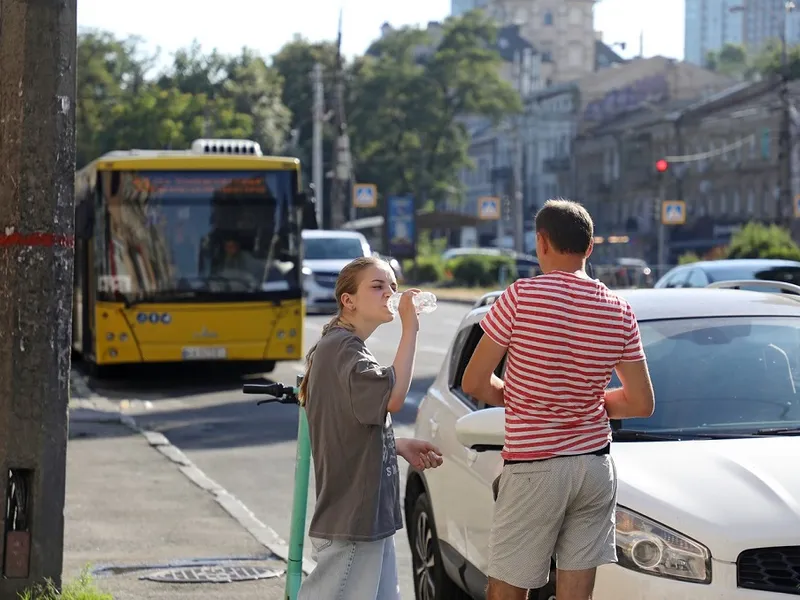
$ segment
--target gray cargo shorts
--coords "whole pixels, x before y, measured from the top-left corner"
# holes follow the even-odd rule
[[[617,473],[611,454],[560,457],[539,461],[504,465],[501,476],[493,483],[496,499],[491,535],[488,576],[522,589],[539,589],[548,583],[552,556],[556,557],[558,570],[583,570],[617,562],[615,535],[615,514],[617,495]]]

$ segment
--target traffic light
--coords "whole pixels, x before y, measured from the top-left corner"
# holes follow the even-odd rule
[[[669,168],[669,164],[667,160],[663,159],[659,159],[655,164],[656,170],[657,172],[662,174],[666,172]]]

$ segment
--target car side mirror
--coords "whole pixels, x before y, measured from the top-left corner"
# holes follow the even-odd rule
[[[479,452],[490,451],[501,451],[505,441],[505,407],[493,407],[473,412],[458,419],[455,424],[456,437],[460,443],[466,447]]]

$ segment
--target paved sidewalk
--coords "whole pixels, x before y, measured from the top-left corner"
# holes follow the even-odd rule
[[[144,434],[121,422],[119,412],[98,409],[97,402],[82,397],[74,390],[70,407],[70,437],[67,455],[67,486],[65,516],[65,549],[63,579],[67,581],[74,579],[86,565],[91,565],[98,587],[118,600],[201,598],[205,600],[277,600],[283,597],[286,563],[269,549],[264,539],[270,532],[260,531],[254,517],[246,515],[236,500],[217,488],[177,450],[156,434]],[[207,577],[266,573],[274,575],[265,579],[224,583],[202,582],[178,582]]]

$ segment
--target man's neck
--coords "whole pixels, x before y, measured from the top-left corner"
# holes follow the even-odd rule
[[[586,264],[585,259],[579,259],[572,257],[565,256],[552,261],[545,272],[560,271],[570,273],[583,277],[587,277],[586,270]]]

